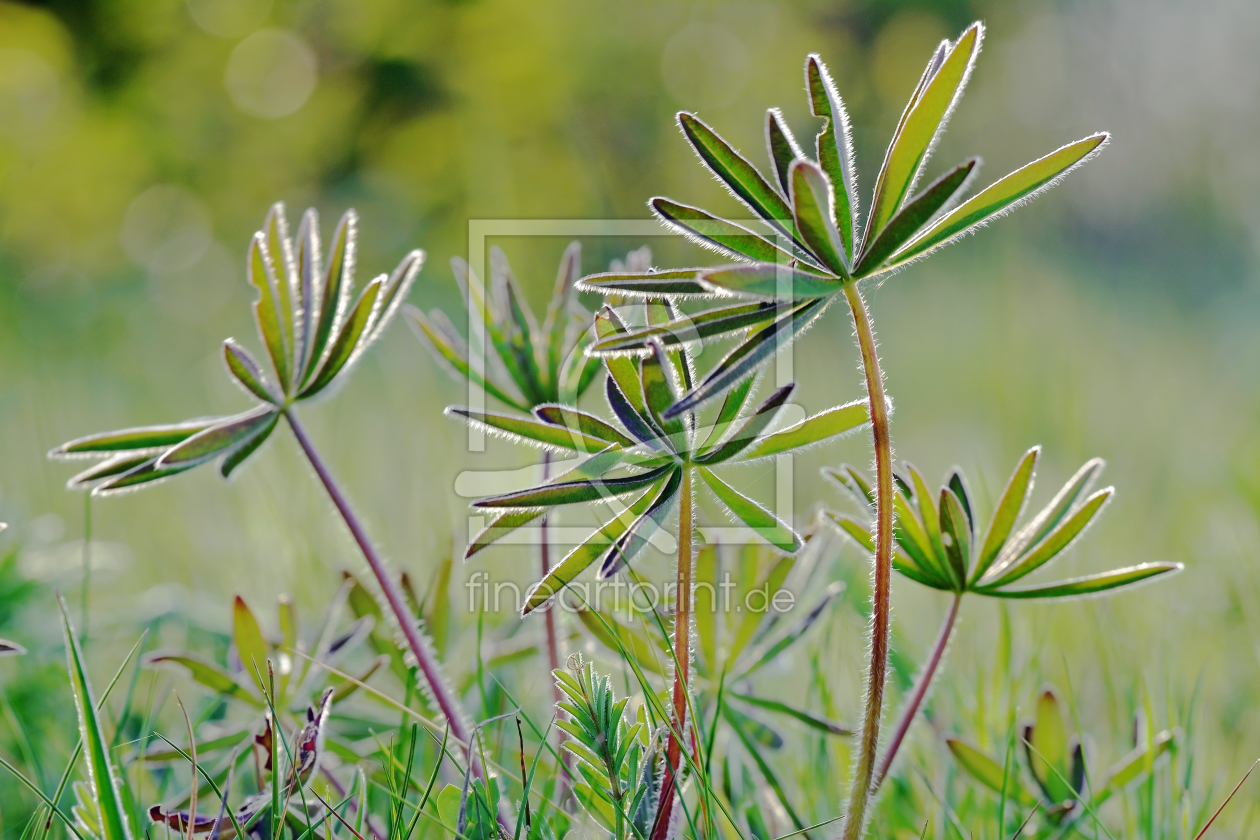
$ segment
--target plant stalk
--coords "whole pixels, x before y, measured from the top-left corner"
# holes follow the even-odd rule
[[[554,609],[549,605],[544,611],[550,671],[554,672],[560,669],[559,647]],[[544,515],[540,522],[540,580],[545,580],[551,569],[548,516]],[[546,483],[550,477],[551,452],[543,452],[543,482]],[[554,703],[563,702],[564,696],[558,684],[552,680]]]
[[[683,468],[680,492],[680,517],[679,522],[674,632],[675,674],[673,688],[674,720],[667,745],[665,773],[660,790],[660,801],[651,834],[651,840],[665,840],[669,827],[675,795],[676,778],[680,765],[683,746],[681,740],[687,720],[692,600],[693,544],[692,478],[691,468]]]
[[[870,792],[875,793],[884,781],[927,693],[936,672],[943,658],[954,629],[964,593],[956,593],[948,613],[940,629],[936,642],[909,698],[904,707],[897,725],[886,747],[877,769]]]
[[[383,594],[389,609],[393,614],[440,711],[449,723],[451,735],[464,745],[477,776],[481,777],[481,769],[472,746],[471,734],[456,697],[454,697],[441,673],[438,661],[423,639],[416,618],[412,613],[399,586],[389,574],[383,559],[377,551],[343,493],[297,419],[293,409],[289,408],[284,413],[296,439],[316,472],[359,547]]]
[[[844,840],[860,840],[864,832],[875,769],[884,699],[891,625],[890,618],[892,532],[893,519],[892,452],[886,397],[874,336],[865,303],[854,281],[845,285],[845,293],[852,312],[856,335],[861,353],[868,395],[876,464],[876,525],[870,656],[864,716],[858,764],[854,775],[842,836]]]

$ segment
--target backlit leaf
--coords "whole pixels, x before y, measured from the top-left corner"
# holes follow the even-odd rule
[[[671,465],[665,465],[632,476],[563,482],[479,499],[472,506],[481,509],[507,508],[514,509],[537,507],[547,507],[607,500],[631,493],[656,483],[675,468]]]
[[[810,417],[798,423],[762,438],[743,456],[746,461],[794,450],[862,428],[869,423],[869,412],[866,401],[857,401],[841,406],[833,407]]]
[[[984,588],[1004,586],[1021,578],[1041,567],[1069,547],[1076,538],[1088,525],[1109,499],[1113,492],[1110,487],[1094,494],[1054,531],[1026,555],[1006,566],[994,568],[980,583]]]
[[[516,416],[490,412],[482,412],[459,406],[451,406],[446,409],[446,414],[466,420],[469,424],[483,429],[493,434],[520,442],[541,444],[552,449],[592,453],[601,451],[609,446],[609,441],[588,435],[579,430],[524,416]]]
[[[797,258],[794,254],[779,247],[770,241],[743,227],[715,216],[701,209],[678,203],[663,197],[652,198],[649,204],[654,213],[669,226],[677,230],[692,241],[727,258],[739,260],[744,259],[756,262],[788,262]]]
[[[785,703],[751,695],[731,691],[730,696],[750,705],[772,712],[790,717],[813,728],[831,735],[842,736],[848,736],[852,734],[851,728],[814,714],[806,710]]]
[[[72,440],[50,451],[48,457],[61,460],[125,452],[131,453],[150,452],[154,453],[180,443],[218,423],[222,418],[196,420],[183,423],[140,427],[96,434]]]
[[[789,171],[792,161],[805,158],[792,133],[786,124],[779,109],[772,108],[767,110],[766,129],[767,147],[774,169],[781,195],[787,196],[789,192]]]
[[[680,298],[710,298],[713,294],[696,280],[697,275],[706,269],[702,267],[642,272],[613,272],[590,275],[583,278],[577,284],[578,290],[605,295],[618,295],[633,298],[657,298],[661,297]]]
[[[700,274],[700,282],[714,294],[729,297],[752,297],[770,300],[788,301],[827,297],[839,291],[842,287],[840,281],[824,277],[782,264],[763,263],[754,265],[738,265],[707,269]]]
[[[853,169],[853,151],[848,114],[825,65],[815,53],[806,59],[805,74],[813,115],[827,121],[816,137],[817,159],[832,184],[834,192],[835,221],[844,245],[846,264],[851,262],[855,251],[854,237],[857,224],[857,207],[856,180]]]
[[[801,239],[832,273],[846,278],[850,272],[844,243],[834,221],[836,210],[831,183],[821,169],[809,161],[799,160],[792,163],[790,173],[790,198],[796,225]]]
[[[453,331],[444,328],[445,315],[436,309],[431,316],[425,316],[418,308],[407,306],[403,311],[417,336],[430,352],[454,374],[467,379],[504,404],[522,411],[529,410],[521,397],[510,395],[482,375],[475,372],[470,365],[467,346]]]
[[[353,293],[353,280],[356,257],[357,223],[358,219],[355,210],[347,210],[339,222],[333,236],[317,309],[318,315],[313,324],[313,332],[307,352],[306,368],[298,383],[304,387],[316,373],[323,359],[330,339],[340,328]]]
[[[1016,798],[1024,806],[1031,806],[1035,801],[1020,786],[1013,774],[1006,774],[1002,764],[957,737],[948,737],[945,742],[958,764],[972,777],[997,794],[1002,794],[1005,780],[1006,796]]]
[[[233,609],[233,629],[232,638],[240,664],[248,679],[264,694],[268,689],[266,685],[267,671],[267,644],[257,621],[252,612],[241,596],[237,595],[234,600]]]
[[[756,533],[759,537],[783,551],[791,553],[797,551],[803,543],[801,539],[791,528],[772,513],[732,488],[707,469],[700,468],[699,471],[705,482],[721,502],[742,522]]]
[[[249,392],[260,399],[273,404],[280,404],[283,400],[282,395],[274,392],[257,362],[247,350],[233,339],[226,339],[223,345],[223,350],[225,362],[230,372],[239,383]]]
[[[1097,153],[1107,142],[1109,134],[1100,133],[1067,145],[997,181],[941,218],[899,251],[888,262],[888,268],[895,267],[923,256],[930,251],[944,246],[1011,210],[1057,184],[1062,177]]]
[[[281,325],[277,297],[277,280],[271,255],[267,251],[264,233],[258,232],[251,242],[247,267],[248,282],[258,291],[259,297],[254,303],[255,320],[261,337],[271,359],[278,380],[287,392],[290,372],[290,363]]]
[[[656,339],[667,347],[725,335],[763,325],[787,311],[787,305],[771,301],[759,302],[727,306],[677,318],[672,321],[612,334],[595,342],[590,349],[591,354],[602,356],[609,355],[646,354],[649,340]]]
[[[633,447],[635,442],[611,425],[589,413],[563,405],[545,404],[535,408],[534,413],[538,418],[549,424],[578,432],[587,437],[626,447]]]
[[[1040,447],[1034,447],[1026,453],[1009,480],[998,504],[970,580],[973,585],[985,574],[999,555],[1025,506],[1034,480],[1036,463],[1040,453]]]
[[[695,459],[696,463],[705,464],[717,464],[734,457],[754,444],[775,419],[795,388],[794,382],[779,389],[760,405],[754,413],[745,419],[738,429],[713,450]]]
[[[187,467],[205,462],[244,442],[275,418],[276,408],[268,404],[223,420],[173,447],[160,457],[156,465],[157,469]]]
[[[1133,584],[1161,575],[1180,571],[1184,567],[1179,563],[1148,563],[1104,573],[1075,578],[1055,583],[1025,588],[984,590],[983,594],[1012,599],[1053,599],[1086,596]]]
[[[369,283],[348,315],[327,352],[325,361],[314,378],[301,392],[301,398],[309,399],[331,384],[340,372],[360,357],[368,342],[359,340],[369,334],[379,312],[379,298],[385,279],[383,275]]]
[[[212,691],[261,707],[263,702],[250,693],[233,678],[231,674],[216,664],[194,653],[179,651],[156,651],[145,656],[144,664],[149,667],[171,664],[180,666],[188,671],[193,680]]]

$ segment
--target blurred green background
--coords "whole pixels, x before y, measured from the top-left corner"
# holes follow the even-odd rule
[[[0,515],[11,560],[0,573],[0,634],[24,643],[33,655],[0,664],[18,711],[63,688],[51,590],[81,598],[85,499],[62,490],[70,470],[43,457],[57,443],[92,431],[241,410],[247,403],[223,375],[218,346],[229,335],[256,347],[244,274],[244,248],[273,200],[285,200],[292,225],[307,205],[320,209],[326,237],[346,206],[360,211],[360,283],[419,245],[430,255],[410,301],[460,316],[448,258],[466,254],[469,219],[643,219],[652,194],[740,214],[701,168],[672,123],[676,109],[693,109],[760,164],[764,108],[779,105],[805,145],[813,136],[800,70],[806,53],[822,53],[852,114],[864,202],[895,121],[933,46],[978,17],[988,24],[986,49],[932,167],[935,173],[969,153],[984,156],[983,182],[1096,129],[1114,131],[1113,145],[1057,191],[869,293],[893,400],[895,450],[936,476],[956,462],[995,494],[1026,447],[1045,445],[1039,500],[1090,456],[1106,457],[1118,499],[1059,571],[1094,571],[1151,560],[1184,561],[1184,575],[1116,598],[1013,610],[1021,704],[1043,679],[1074,686],[1083,725],[1110,759],[1127,750],[1129,714],[1147,692],[1161,721],[1198,692],[1194,798],[1218,797],[1260,751],[1260,331],[1260,5],[1248,1],[671,3],[335,0],[55,0],[0,4]],[[104,673],[143,623],[172,611],[188,620],[163,625],[163,644],[177,644],[186,625],[226,630],[233,591],[264,607],[282,591],[313,612],[360,559],[288,433],[281,433],[228,487],[208,468],[143,494],[94,503],[89,626]],[[422,581],[465,534],[466,502],[451,491],[460,470],[529,465],[533,455],[500,443],[475,456],[440,408],[465,398],[399,323],[337,398],[304,411],[309,429],[390,558]],[[932,720],[985,743],[982,678],[994,657],[997,611],[969,600]],[[796,370],[809,410],[860,396],[857,360],[846,320],[835,313],[797,345]],[[846,553],[850,603],[819,639],[838,716],[857,717],[862,657],[862,558]],[[897,648],[916,661],[929,646],[946,601],[896,579]],[[565,239],[498,238],[537,308],[544,304]],[[797,464],[795,493],[802,520],[815,498],[835,502],[815,467],[870,458],[862,436],[815,449]],[[584,239],[584,270],[592,273],[632,247],[650,243],[659,266],[709,260],[697,249],[664,236],[650,240]],[[525,579],[535,563],[527,553],[505,549],[477,566]],[[914,746],[943,775],[950,762],[923,727]],[[68,738],[68,703],[48,737]]]

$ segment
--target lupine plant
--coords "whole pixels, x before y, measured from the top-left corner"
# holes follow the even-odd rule
[[[450,263],[465,305],[468,323],[489,341],[489,353],[470,351],[469,345],[443,311],[434,308],[427,316],[416,307],[406,306],[403,311],[419,337],[436,359],[456,377],[463,379],[506,406],[527,413],[547,404],[575,404],[591,385],[602,366],[584,352],[590,339],[589,314],[577,301],[574,285],[580,275],[581,247],[575,241],[565,250],[544,319],[540,322],[531,309],[503,252],[496,247],[491,249],[491,287],[489,295],[466,261],[454,257]],[[560,669],[560,653],[555,614],[549,610],[545,617],[550,669]],[[540,519],[539,554],[542,575],[547,576],[551,567],[547,518]],[[549,477],[551,451],[543,450],[544,479]]]
[[[595,563],[601,577],[611,576],[634,559],[677,507],[678,519],[673,657],[674,672],[671,729],[663,790],[672,791],[677,782],[689,709],[691,609],[694,556],[694,482],[698,477],[727,511],[765,541],[785,552],[796,552],[802,541],[792,527],[720,478],[715,471],[719,466],[780,455],[849,432],[869,422],[869,413],[863,401],[831,408],[776,432],[772,426],[795,386],[785,385],[752,410],[754,378],[748,378],[730,391],[712,423],[701,427],[695,410],[669,417],[665,413],[692,386],[695,365],[685,344],[667,349],[653,339],[647,357],[605,357],[605,395],[616,425],[572,406],[551,405],[536,407],[533,418],[452,407],[447,412],[512,440],[592,456],[548,484],[478,500],[473,508],[498,514],[468,548],[468,557],[557,507],[634,497],[533,587],[524,601],[524,615],[544,606]],[[627,332],[625,320],[607,306],[596,315],[594,331],[600,338]],[[672,304],[649,300],[640,307],[647,324],[676,320]],[[662,836],[670,824],[674,796],[662,796],[652,834]]]
[[[968,593],[995,598],[1053,600],[1087,596],[1121,588],[1181,570],[1181,563],[1154,562],[1056,582],[1021,587],[1012,585],[1051,563],[1072,547],[1113,495],[1113,487],[1090,492],[1105,463],[1097,457],[1084,464],[1043,509],[1018,528],[1033,489],[1039,446],[1025,453],[1003,491],[987,529],[981,530],[963,472],[951,469],[935,498],[918,469],[908,462],[894,475],[896,523],[892,566],[905,577],[954,596],[932,650],[879,761],[872,784],[878,790],[888,772],[941,663],[955,627],[963,596]],[[855,467],[844,465],[838,469],[824,468],[823,474],[844,489],[864,515],[860,518],[829,510],[828,519],[869,552],[874,552],[868,516],[876,501],[868,480]]]
[[[295,243],[290,237],[282,203],[274,205],[250,244],[246,265],[248,281],[259,296],[252,307],[259,337],[271,364],[270,376],[247,349],[231,338],[222,344],[227,372],[258,405],[242,413],[208,420],[128,429],[91,435],[62,444],[49,454],[54,459],[96,458],[105,460],[71,478],[69,489],[89,489],[96,496],[115,495],[152,484],[207,463],[217,462],[225,479],[264,443],[283,416],[347,525],[378,583],[390,616],[401,633],[455,739],[468,748],[471,729],[414,614],[379,553],[297,417],[295,406],[336,389],[392,320],[424,262],[424,251],[412,250],[391,274],[375,277],[355,299],[357,214],[349,210],[337,225],[326,257],[321,248],[318,214],[312,209],[304,214]]]
[[[871,412],[877,478],[871,658],[859,756],[845,817],[844,840],[856,840],[863,834],[876,772],[890,635],[890,587],[893,528],[892,448],[883,379],[870,319],[858,286],[861,281],[884,275],[932,253],[1043,192],[1104,147],[1109,135],[1102,133],[1071,143],[996,181],[967,200],[960,202],[980,161],[966,160],[916,192],[928,161],[970,77],[983,39],[983,25],[975,22],[955,41],[943,41],[933,53],[898,123],[877,177],[864,222],[861,217],[848,114],[821,58],[812,54],[805,62],[805,79],[812,115],[825,120],[815,142],[816,160],[807,159],[775,108],[767,112],[766,137],[773,178],[768,178],[694,114],[679,113],[678,125],[706,168],[763,223],[761,233],[694,207],[663,198],[652,199],[651,210],[668,225],[736,263],[717,267],[603,274],[582,279],[580,288],[604,294],[675,299],[733,297],[753,302],[721,306],[593,344],[594,354],[641,354],[650,341],[677,343],[741,333],[744,339],[698,383],[664,412],[672,418],[732,388],[802,333],[842,294],[849,305],[861,354]]]

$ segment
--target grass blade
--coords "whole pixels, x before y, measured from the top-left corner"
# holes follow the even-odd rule
[[[110,761],[108,745],[92,695],[77,638],[72,628],[64,600],[59,597],[70,679],[79,720],[80,736],[86,750],[90,781],[100,815],[104,840],[130,840],[131,834],[114,769]]]

